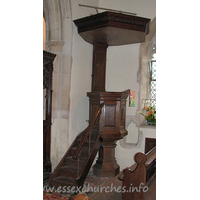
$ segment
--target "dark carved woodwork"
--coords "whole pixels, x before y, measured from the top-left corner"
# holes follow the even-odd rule
[[[43,120],[43,179],[44,181],[48,179],[49,178],[49,174],[51,171],[50,149],[51,139],[51,120],[52,100],[52,78],[53,66],[53,62],[56,56],[56,55],[49,52],[43,51],[43,89],[47,90],[46,91],[46,95],[45,98],[46,98],[45,116],[45,120]]]
[[[145,138],[145,153],[149,152],[150,150],[156,146],[156,139],[154,138]]]
[[[99,151],[99,156],[96,163],[93,168],[93,173],[98,176],[105,177],[112,177],[116,176],[119,172],[119,166],[117,163],[115,156],[115,149],[117,140],[122,138],[127,135],[127,130],[125,129],[126,107],[126,100],[128,96],[129,92],[125,91],[126,92],[91,92],[87,94],[90,99],[90,115],[89,113],[90,121],[93,117],[93,114],[101,103],[104,103],[104,108],[103,108],[99,123],[96,123],[92,130],[93,133],[95,133],[99,130],[101,130],[100,134],[102,139],[102,144]]]
[[[84,40],[92,44],[100,43],[101,44],[105,44],[109,46],[113,46],[129,44],[144,42],[146,34],[149,32],[149,27],[150,19],[118,13],[110,12],[103,12],[98,14],[86,17],[80,19],[74,20],[74,22],[78,28],[78,32]]]
[[[106,68],[106,61],[107,47],[109,46],[100,44],[95,44],[93,47],[93,65],[92,82],[92,91],[105,91],[105,86]]]
[[[147,154],[140,153],[136,153],[134,157],[135,163],[134,165],[133,165],[129,168],[124,169],[123,172],[118,178],[123,181],[123,185],[124,191],[122,194],[123,200],[144,200],[145,198],[145,194],[147,194],[143,191],[144,186],[145,187],[150,187],[156,177],[156,147],[152,148]],[[141,190],[140,186],[142,186],[143,187]]]
[[[93,173],[98,176],[106,176],[115,177],[119,172],[119,166],[116,161],[115,156],[116,141],[128,134],[125,128],[126,106],[126,99],[129,93],[128,91],[124,92],[106,92],[105,86],[106,74],[106,55],[108,46],[113,46],[137,43],[145,41],[145,37],[149,30],[150,19],[117,13],[111,12],[104,12],[98,14],[74,20],[74,22],[78,28],[79,35],[87,42],[93,44],[93,62],[92,85],[92,92],[88,93],[88,97],[90,98],[90,120],[93,119],[94,114],[101,103],[105,104],[100,121],[95,123],[92,132],[97,134],[100,129],[101,131],[102,144],[99,153],[99,157],[93,169]]]

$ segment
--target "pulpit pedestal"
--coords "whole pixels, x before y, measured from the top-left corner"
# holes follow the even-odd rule
[[[91,92],[87,94],[90,99],[90,120],[92,119],[94,114],[102,102],[105,105],[102,110],[99,121],[97,121],[92,131],[94,133],[100,132],[102,143],[101,147],[99,151],[99,156],[96,163],[93,168],[93,174],[102,177],[112,177],[116,176],[119,172],[119,166],[117,163],[115,156],[115,149],[117,140],[122,138],[127,135],[127,131],[125,128],[126,106],[126,100],[129,94],[129,90],[123,92]]]

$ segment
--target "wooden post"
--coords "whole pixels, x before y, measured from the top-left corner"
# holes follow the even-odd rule
[[[105,86],[106,68],[106,61],[107,47],[109,46],[100,44],[95,44],[93,47],[93,65],[92,82],[92,91],[105,91]]]

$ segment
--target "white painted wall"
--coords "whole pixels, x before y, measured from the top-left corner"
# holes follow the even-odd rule
[[[120,170],[122,170],[127,167],[129,167],[136,162],[133,159],[134,155],[138,152],[143,152],[144,154],[145,146],[145,138],[156,138],[156,128],[154,127],[143,126],[138,128],[137,127],[139,134],[138,140],[136,144],[130,143],[132,141],[128,141],[127,140],[128,144],[126,142],[126,146],[124,149],[121,144],[124,141],[122,140],[117,142],[116,152],[115,153],[117,161],[120,166]],[[134,134],[134,132],[130,132],[127,134]]]
[[[71,79],[70,102],[70,106],[69,129],[69,141],[68,145],[70,145],[76,136],[88,126],[87,120],[89,119],[89,101],[86,93],[91,91],[91,85],[92,63],[92,58],[93,46],[90,44],[84,41],[77,31],[77,28],[73,22],[73,39],[72,46],[73,44],[72,51],[72,64]],[[73,20],[88,16],[92,13],[94,13],[94,9],[81,7],[77,4],[98,5],[98,0],[94,1],[88,0],[80,1],[82,0],[71,0],[72,16],[72,20]]]
[[[116,153],[116,158],[121,170],[133,164],[133,157],[136,152],[144,152],[144,146],[145,136],[156,138],[156,130],[148,127],[139,129],[139,116],[135,113],[139,110],[139,106],[140,84],[138,80],[139,76],[140,58],[140,44],[131,44],[133,45],[128,45],[109,47],[107,53],[106,86],[106,91],[117,91],[119,92],[127,89],[131,89],[135,90],[135,96],[136,100],[135,107],[128,107],[129,102],[127,100],[127,111],[126,109],[127,118],[126,122],[128,131],[128,135],[123,140],[117,142]],[[137,16],[149,18],[152,20],[156,17],[156,0],[99,0],[99,6],[102,7],[130,12],[139,14]],[[140,141],[136,140],[140,137]],[[132,119],[135,123],[131,122]]]
[[[113,9],[129,12],[133,13],[137,13],[137,17],[138,16],[144,17],[152,19],[156,16],[156,0],[99,0],[99,6],[101,7]]]

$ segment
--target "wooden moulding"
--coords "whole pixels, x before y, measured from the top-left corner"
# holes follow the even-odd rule
[[[150,19],[135,16],[118,13],[112,12],[104,12],[97,14],[79,19],[73,21],[78,28],[78,32],[83,39],[87,42],[94,44],[100,43],[101,44],[105,44],[109,46],[125,45],[126,44],[140,43],[145,41],[145,37],[149,32],[149,27]]]
[[[48,63],[53,62],[56,56],[57,55],[50,52],[44,51],[43,49],[43,66],[46,66]]]
[[[53,62],[56,56],[55,54],[45,51],[43,51],[43,89],[47,90],[46,91],[46,95],[45,96],[46,100],[45,113],[45,118],[43,121],[43,181],[44,181],[48,180],[49,176],[49,174],[51,171],[50,149],[51,143],[51,122],[52,102],[52,78],[53,66]]]

